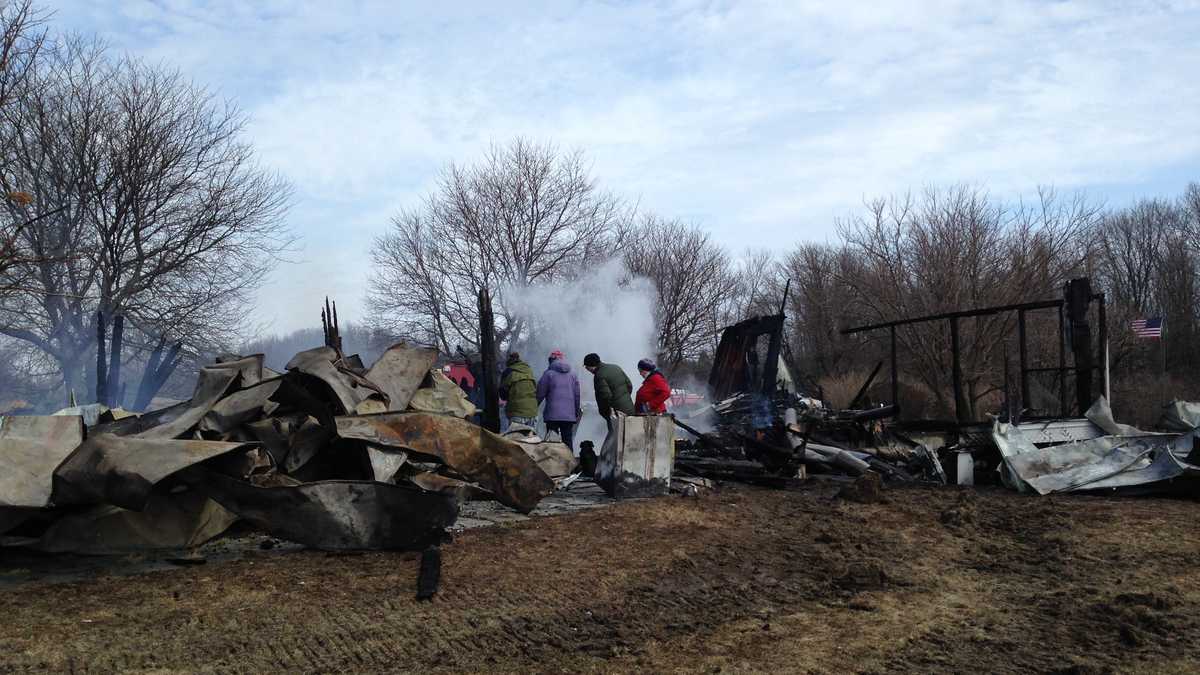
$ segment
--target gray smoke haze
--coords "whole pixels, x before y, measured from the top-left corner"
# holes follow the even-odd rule
[[[514,346],[539,376],[546,366],[548,353],[560,349],[580,379],[582,399],[594,402],[593,378],[582,366],[583,356],[594,351],[606,362],[619,364],[629,376],[635,389],[640,385],[636,365],[639,359],[654,357],[656,340],[654,308],[655,296],[652,281],[638,277],[628,279],[620,260],[613,260],[573,281],[504,289],[504,305],[507,310],[526,319],[530,324],[529,338]],[[577,432],[576,452],[580,440],[594,440],[598,450],[605,434],[603,421],[593,412],[586,413]]]
[[[571,282],[508,288],[504,290],[504,303],[507,310],[525,318],[531,325],[530,337],[517,346],[531,365],[544,367],[549,353],[555,349],[563,351],[572,367],[581,371],[583,357],[590,352],[597,352],[604,361],[618,364],[628,372],[636,373],[637,360],[654,356],[656,339],[654,308],[655,295],[651,280],[638,277],[628,280],[621,261],[613,260]]]

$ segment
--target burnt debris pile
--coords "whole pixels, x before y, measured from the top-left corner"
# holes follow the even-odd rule
[[[1108,323],[1104,293],[1094,293],[1087,277],[1067,282],[1061,298],[960,310],[848,328],[842,334],[888,333],[890,338],[890,404],[868,407],[862,404],[884,363],[875,366],[845,410],[830,409],[822,401],[800,395],[780,356],[784,314],[754,318],[724,329],[708,383],[715,404],[675,422],[689,436],[679,443],[675,466],[678,474],[787,486],[809,476],[868,476],[883,483],[914,482],[1003,485],[1029,493],[1088,492],[1110,494],[1195,494],[1200,478],[1200,404],[1175,400],[1165,406],[1156,433],[1115,422],[1108,400]],[[897,329],[915,325],[945,326],[951,336],[950,367],[954,420],[900,419]],[[1017,360],[1014,374],[1005,356],[1001,404],[987,422],[976,421],[965,395],[959,328],[960,321],[1014,315]],[[1027,314],[1056,312],[1059,318],[1058,367],[1037,366],[1028,346]],[[1057,414],[1035,402],[1031,394],[1034,374],[1053,375]],[[1095,395],[1096,378],[1104,395]]]
[[[79,414],[0,418],[0,538],[4,543],[54,552],[108,553],[131,550],[196,546],[222,533],[236,521],[247,521],[271,536],[322,549],[420,548],[438,542],[466,499],[489,499],[527,513],[555,489],[555,477],[570,469],[561,450],[517,434],[505,438],[469,421],[476,411],[461,389],[434,367],[438,353],[432,349],[397,343],[368,367],[356,356],[342,356],[335,335],[330,345],[298,353],[280,374],[264,366],[262,355],[223,357],[200,371],[191,400],[138,416],[109,409],[88,425]]]
[[[798,393],[781,355],[785,317],[781,314],[752,318],[724,329],[707,385],[716,403],[674,421],[689,436],[677,445],[676,473],[786,487],[812,474],[861,476],[871,471],[893,481],[945,481],[938,458],[920,444],[896,434],[884,422],[897,414],[896,406],[856,410],[830,410],[821,401]],[[852,407],[859,401],[879,369],[864,384]]]

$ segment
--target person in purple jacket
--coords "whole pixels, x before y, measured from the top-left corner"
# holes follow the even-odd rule
[[[563,442],[573,452],[573,434],[582,412],[581,406],[579,381],[561,351],[556,350],[550,354],[548,367],[539,380],[536,391],[538,404],[544,403],[543,417],[548,431],[558,431]]]

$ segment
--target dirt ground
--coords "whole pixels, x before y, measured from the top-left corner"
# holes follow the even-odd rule
[[[417,671],[962,672],[1196,672],[1200,667],[1200,545],[1197,501],[1022,496],[997,490],[905,489],[883,491],[884,501],[835,499],[832,485],[801,491],[776,491],[733,486],[700,498],[674,496],[459,533],[445,548],[441,591],[431,603],[415,601],[417,557],[411,553],[336,555],[308,551],[182,568],[176,571],[57,584],[38,583],[7,589],[0,596],[0,672],[42,671],[243,672]]]

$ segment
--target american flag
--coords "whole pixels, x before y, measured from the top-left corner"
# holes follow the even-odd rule
[[[1131,326],[1138,338],[1162,338],[1163,321],[1161,317],[1155,318],[1137,319],[1132,321]]]

